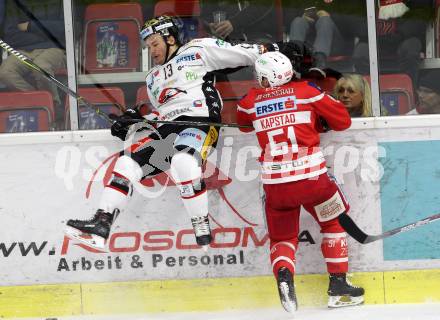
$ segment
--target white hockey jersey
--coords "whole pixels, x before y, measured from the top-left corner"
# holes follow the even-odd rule
[[[233,45],[220,39],[206,38],[193,40],[179,48],[174,56],[166,63],[153,67],[148,73],[146,77],[147,92],[151,103],[158,113],[160,120],[172,120],[180,116],[203,117],[208,117],[215,121],[219,120],[222,103],[220,96],[214,85],[212,71],[243,66],[251,66],[264,51],[264,46],[253,44],[241,44]]]

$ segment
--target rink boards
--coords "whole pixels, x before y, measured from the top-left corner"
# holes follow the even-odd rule
[[[269,264],[267,235],[264,224],[255,137],[231,130],[223,132],[216,152],[211,155],[205,174],[209,192],[214,240],[206,253],[195,245],[190,224],[176,188],[164,175],[137,186],[128,207],[117,220],[107,252],[98,252],[69,240],[62,231],[67,218],[87,218],[96,210],[102,188],[108,180],[115,154],[123,148],[122,143],[112,139],[108,131],[0,135],[1,154],[0,251],[2,266],[0,274],[0,317],[179,311],[250,308],[271,306],[279,303]],[[351,205],[350,214],[364,231],[375,234],[439,213],[440,149],[440,129],[428,123],[409,127],[390,117],[382,120],[356,122],[348,132],[323,134],[323,147],[330,173],[336,177]],[[396,303],[440,301],[440,272],[440,248],[439,223],[433,223],[394,237],[362,246],[349,238],[350,269],[355,275],[352,281],[367,288],[366,303]],[[299,301],[303,305],[325,305],[327,281],[320,246],[321,238],[316,223],[304,211],[301,218],[300,247],[297,256],[297,279]]]

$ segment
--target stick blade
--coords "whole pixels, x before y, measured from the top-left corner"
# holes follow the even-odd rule
[[[343,213],[338,216],[338,219],[340,224],[345,231],[353,238],[357,241],[361,243],[366,243],[366,241],[368,237],[368,235],[363,232],[347,214]]]

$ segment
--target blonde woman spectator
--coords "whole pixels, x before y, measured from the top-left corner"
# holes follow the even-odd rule
[[[334,96],[343,103],[346,107],[351,117],[372,117],[371,92],[370,87],[368,82],[362,75],[356,74],[344,74],[336,83],[334,90]]]

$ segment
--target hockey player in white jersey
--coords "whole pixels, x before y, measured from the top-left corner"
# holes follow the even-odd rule
[[[121,154],[114,168],[110,183],[105,188],[96,214],[90,220],[68,220],[66,234],[96,248],[103,248],[110,234],[110,230],[118,212],[123,209],[132,191],[133,182],[169,170],[171,177],[178,187],[185,208],[191,219],[197,244],[207,246],[212,240],[208,216],[208,197],[202,177],[202,166],[210,151],[217,143],[219,128],[215,126],[190,126],[163,124],[158,126],[157,132],[150,135],[143,145],[129,155]],[[214,78],[213,71],[222,69],[253,65],[256,59],[266,51],[276,49],[276,45],[239,44],[233,45],[222,40],[210,38],[196,39],[182,45],[178,25],[173,17],[160,16],[146,21],[140,33],[141,39],[148,48],[155,66],[147,73],[146,80],[148,96],[155,110],[148,115],[149,119],[153,116],[160,120],[211,122],[219,123],[221,119],[222,100],[214,86]],[[132,120],[143,119],[138,110],[130,109],[117,118],[111,129],[113,135],[125,140]]]

